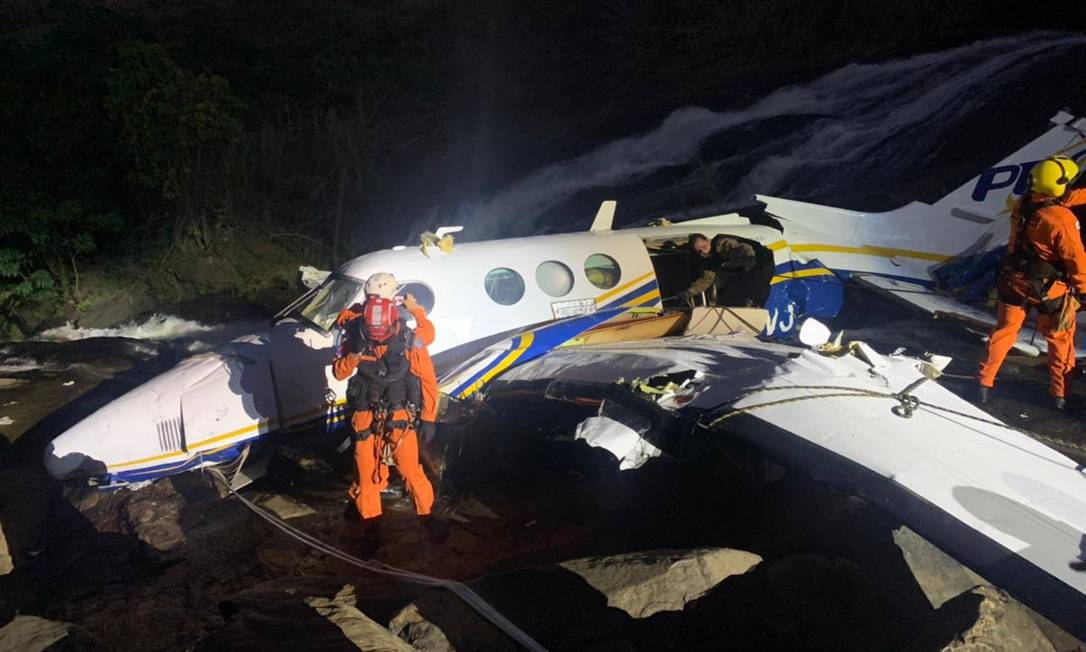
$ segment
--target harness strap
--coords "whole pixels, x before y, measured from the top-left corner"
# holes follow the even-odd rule
[[[1059,308],[1060,301],[1045,299],[1055,283],[1065,278],[1066,274],[1061,263],[1044,260],[1040,255],[1033,242],[1027,238],[1026,231],[1030,223],[1034,221],[1038,210],[1060,203],[1058,199],[1050,198],[1034,203],[1030,195],[1022,200],[1016,220],[1016,227],[1013,251],[1009,251],[1006,263],[1001,271],[1001,275],[1021,274],[1027,282],[1034,297],[1022,297],[1022,302],[1035,300],[1043,311],[1052,312]]]

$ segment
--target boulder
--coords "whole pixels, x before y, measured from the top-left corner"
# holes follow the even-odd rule
[[[20,615],[0,629],[0,650],[17,650],[21,652],[39,652],[47,650],[54,652],[77,652],[101,650],[105,648],[97,640],[85,630],[73,624],[49,620],[35,616]]]
[[[955,597],[971,590],[978,585],[986,585],[987,581],[946,554],[916,533],[903,526],[893,532],[893,538],[917,583],[934,609],[938,608]],[[1059,652],[1070,652],[1086,649],[1083,643],[1040,614],[1019,603],[1019,607],[1028,614]]]
[[[11,557],[6,537],[4,535],[2,522],[0,524],[0,575],[5,575],[10,573],[14,568],[13,561]]]
[[[680,611],[690,602],[698,598],[730,576],[744,574],[762,561],[760,556],[745,551],[720,548],[705,548],[690,550],[657,550],[602,557],[595,557],[563,562],[561,567],[578,575],[607,598],[607,606],[620,609],[635,618],[645,618],[661,611]]]
[[[317,511],[309,506],[282,495],[275,495],[261,503],[261,506],[274,513],[280,518],[284,520],[312,515]]]
[[[186,538],[181,522],[181,514],[187,502],[181,494],[175,490],[170,482],[159,482],[132,493],[121,507],[121,529],[160,551],[166,551],[176,548],[185,542]]]
[[[80,328],[110,328],[132,320],[152,307],[153,303],[147,293],[138,287],[133,287],[121,292],[108,293],[97,296],[91,305],[83,312],[77,314],[75,320]]]
[[[219,610],[225,621],[223,626],[207,635],[193,646],[195,650],[207,652],[214,650],[263,650],[274,649],[365,650],[397,652],[407,652],[410,648],[385,628],[365,615],[357,606],[356,589],[337,576],[314,575],[286,577],[263,583],[236,593],[219,603]],[[380,591],[375,582],[368,578],[364,588],[367,598]],[[399,605],[411,599],[403,596]]]
[[[667,617],[682,618],[690,612],[677,613],[731,576],[746,573],[762,561],[757,555],[737,550],[710,548],[690,550],[659,550],[575,560],[545,567],[524,569],[484,577],[470,585],[489,604],[539,643],[555,649],[619,649],[626,648],[655,649],[661,640],[672,640],[674,631]],[[392,618],[388,629],[414,647],[428,651],[457,652],[519,650],[519,645],[455,595],[445,589],[434,589],[419,596]]]
[[[448,639],[444,631],[437,625],[421,614],[417,605],[413,603],[409,605],[393,618],[388,629],[400,639],[410,644],[407,648],[422,650],[429,652],[453,652],[457,649]]]
[[[200,293],[229,291],[240,286],[244,280],[235,267],[230,261],[220,256],[206,255],[191,252],[177,255],[169,262],[170,269],[180,283],[195,286],[196,290]]]
[[[901,649],[917,652],[933,650],[952,651],[1017,652],[1052,652],[1054,647],[1023,607],[1001,591],[989,586],[978,586],[946,602],[936,611],[921,618],[914,630],[919,633]]]
[[[933,608],[938,608],[951,599],[970,590],[975,586],[986,583],[982,578],[965,567],[922,537],[903,525],[893,532],[893,540],[900,549],[903,557],[911,572]]]
[[[395,636],[387,629],[368,617],[355,607],[356,602],[354,585],[346,585],[332,598],[312,597],[306,598],[305,602],[319,614],[337,626],[348,640],[361,650],[376,652],[413,652],[414,648]]]

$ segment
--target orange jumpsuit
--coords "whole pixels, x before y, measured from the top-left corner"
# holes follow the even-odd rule
[[[357,484],[352,486],[349,493],[363,519],[375,518],[382,514],[380,492],[388,485],[389,467],[382,457],[390,449],[392,458],[404,479],[418,515],[422,516],[430,514],[434,498],[433,489],[419,461],[419,446],[416,430],[410,425],[406,428],[394,428],[380,436],[375,434],[355,443],[355,458],[358,474]],[[435,371],[426,346],[434,341],[435,331],[423,308],[419,307],[412,313],[416,321],[414,345],[405,352],[409,362],[411,372],[420,380],[422,400],[419,420],[432,422],[436,420],[438,391]],[[349,353],[333,361],[333,374],[339,380],[348,379],[355,371],[359,362],[359,354]],[[369,429],[373,423],[374,415],[371,411],[358,411],[353,414],[352,425],[356,433]],[[361,311],[353,307],[341,312],[337,323],[341,325],[361,315]],[[388,421],[410,421],[410,416],[406,410],[395,410]],[[375,351],[379,356],[384,354],[386,346],[376,346]]]
[[[1032,243],[1041,259],[1064,267],[1066,281],[1054,281],[1045,299],[1057,298],[1066,294],[1070,286],[1080,293],[1086,294],[1086,252],[1083,247],[1077,218],[1068,208],[1086,204],[1086,189],[1070,190],[1058,203],[1038,209],[1024,230],[1024,236]],[[992,388],[999,369],[1014,343],[1031,306],[1028,302],[1018,306],[999,301],[997,311],[997,323],[988,341],[985,356],[980,365],[978,375],[979,385]],[[1068,380],[1075,365],[1074,337],[1075,327],[1073,321],[1070,329],[1058,332],[1052,331],[1057,322],[1057,315],[1040,312],[1037,318],[1037,328],[1045,336],[1048,346],[1048,365],[1050,377],[1050,394],[1055,397],[1065,397]],[[1011,217],[1012,223],[1008,252],[1013,252],[1018,229],[1017,222],[1025,198],[1016,205]],[[1019,278],[1015,284],[1025,293],[1026,280]]]

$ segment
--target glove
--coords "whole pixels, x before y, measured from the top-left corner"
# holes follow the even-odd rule
[[[689,289],[687,289],[680,292],[676,295],[677,300],[689,307],[694,307],[694,300],[693,295]]]
[[[428,444],[434,437],[436,433],[436,423],[429,421],[420,421],[417,430],[420,439],[423,444]]]

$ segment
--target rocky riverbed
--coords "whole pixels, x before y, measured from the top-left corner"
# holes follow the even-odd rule
[[[1074,650],[1083,646],[863,500],[813,486],[797,473],[766,473],[773,481],[752,485],[727,481],[712,464],[658,457],[639,469],[619,472],[611,455],[564,435],[526,427],[513,432],[499,415],[483,416],[464,432],[442,431],[438,445],[451,446],[437,512],[449,526],[448,540],[433,540],[417,521],[400,488],[390,489],[378,560],[407,570],[462,581],[545,647],[556,650],[720,649],[725,648]],[[0,375],[0,428],[6,442],[0,455],[0,649],[234,650],[238,649],[517,650],[516,644],[448,591],[370,573],[316,552],[278,531],[226,494],[213,477],[196,471],[135,489],[108,492],[56,483],[41,468],[41,449],[50,437],[103,402],[177,362],[194,342],[101,338],[74,342],[4,344]],[[350,478],[350,459],[333,451],[340,436],[312,432],[282,440],[269,452],[269,473],[242,493],[293,526],[355,556],[362,553],[362,528],[345,514],[344,494]],[[950,372],[968,374],[981,342],[956,327],[888,309],[878,298],[851,297],[850,335],[885,349],[900,346],[955,355]],[[1064,441],[1070,455],[1082,447],[1081,415],[1054,413],[1044,401],[1043,363],[1017,357],[1009,364],[993,414]],[[972,387],[966,379],[942,381],[963,394]],[[876,325],[860,319],[877,307],[882,315]]]

